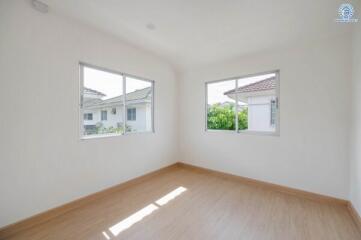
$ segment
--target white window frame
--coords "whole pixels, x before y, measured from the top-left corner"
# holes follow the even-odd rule
[[[280,70],[273,70],[257,73],[245,75],[234,77],[218,80],[206,81],[205,84],[205,116],[204,120],[205,124],[205,132],[209,132],[234,133],[257,135],[280,136]],[[238,89],[238,80],[244,78],[253,77],[261,75],[271,74],[273,73],[277,74],[276,75],[276,114],[275,131],[271,132],[264,131],[260,131],[238,130],[238,116],[239,108],[237,103],[235,107],[236,109],[235,118],[235,130],[224,130],[208,129],[208,85],[214,83],[235,80],[235,89]],[[236,92],[236,103],[238,99],[238,94]]]
[[[151,133],[155,133],[154,117],[155,95],[155,81],[134,75],[121,72],[98,66],[80,61],[78,64],[79,66],[79,126],[79,135],[81,140],[94,139],[101,138],[114,137],[133,134]],[[111,134],[89,135],[83,135],[84,115],[83,103],[84,85],[84,67],[92,68],[93,69],[110,73],[115,74],[122,76],[123,82],[123,102],[126,104],[123,104],[123,129],[124,129],[123,133],[117,134]],[[151,83],[152,96],[151,103],[151,112],[152,116],[151,119],[151,130],[147,131],[133,132],[126,132],[127,115],[126,92],[126,79],[127,77],[136,79]]]

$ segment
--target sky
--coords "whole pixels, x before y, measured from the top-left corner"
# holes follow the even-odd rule
[[[115,74],[91,68],[87,67],[84,67],[84,86],[103,93],[107,96],[102,98],[103,100],[119,96],[123,94],[123,89],[122,76],[118,74]],[[224,92],[235,89],[236,79],[231,80],[213,83],[208,84],[208,104],[222,103],[227,102],[234,102],[234,100],[224,95]],[[152,86],[150,82],[149,82],[127,77],[126,93]],[[248,84],[263,80],[270,77],[275,76],[274,72],[273,74],[268,74],[245,78],[238,78],[238,86],[241,87]]]
[[[84,67],[84,87],[85,87],[101,92],[107,96],[102,98],[103,100],[119,96],[123,94],[123,78],[120,74],[115,74],[87,67]],[[152,86],[150,82],[149,82],[127,77],[126,93]]]
[[[208,100],[208,104],[222,103],[229,102],[235,102],[234,100],[224,95],[224,92],[235,89],[236,85],[236,79],[232,80],[231,80],[213,83],[208,84],[208,90],[207,94]],[[259,76],[244,78],[239,78],[238,81],[238,87],[240,87],[253,83],[263,80],[270,77],[275,76],[274,72],[271,74],[259,75]]]

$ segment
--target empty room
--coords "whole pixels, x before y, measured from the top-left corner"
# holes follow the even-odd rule
[[[361,0],[153,0],[0,0],[0,240],[115,240],[120,239],[145,240],[361,240]]]

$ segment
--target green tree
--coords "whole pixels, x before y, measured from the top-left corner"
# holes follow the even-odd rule
[[[239,110],[238,117],[238,126],[239,130],[244,130],[248,129],[248,110],[249,109],[245,108],[240,111]]]
[[[227,104],[225,105],[215,104],[208,107],[208,118],[207,123],[208,129],[223,130],[235,130],[235,108],[234,104]],[[238,122],[239,130],[244,130],[248,128],[248,113],[247,109],[244,109],[238,112]]]

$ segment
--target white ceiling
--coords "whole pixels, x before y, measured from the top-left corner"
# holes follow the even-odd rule
[[[339,5],[346,1],[331,0],[191,0],[42,0],[49,5],[50,10],[79,20],[116,36],[138,47],[145,49],[162,57],[179,69],[197,66],[225,60],[251,53],[296,42],[325,37],[348,32],[351,24],[335,23],[334,19],[338,17],[337,13]],[[150,23],[154,24],[156,29],[150,30],[145,26]]]

